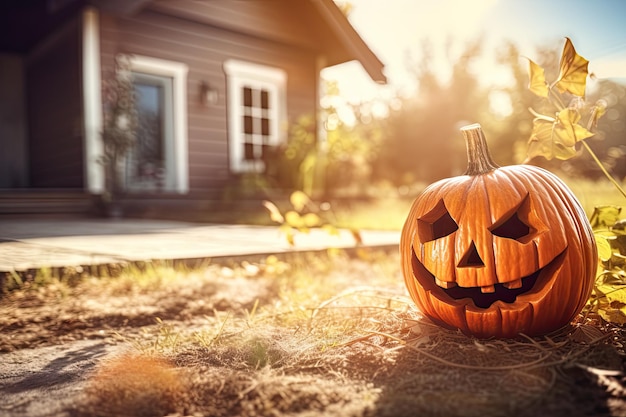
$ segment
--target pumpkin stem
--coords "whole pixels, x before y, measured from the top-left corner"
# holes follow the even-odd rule
[[[492,159],[488,149],[485,137],[480,124],[476,123],[471,125],[465,126],[460,129],[466,141],[468,161],[468,166],[465,175],[472,175],[470,176],[485,174],[500,167],[492,160]]]

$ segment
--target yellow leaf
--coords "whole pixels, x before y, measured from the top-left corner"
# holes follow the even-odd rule
[[[288,242],[291,247],[295,246],[295,242],[294,235],[292,231],[290,231],[286,236],[286,238]]]
[[[544,69],[537,64],[533,61],[529,59],[529,90],[535,94],[541,97],[548,97],[549,89],[545,79],[545,74]]]
[[[303,226],[303,222],[301,217],[300,214],[294,211],[288,211],[285,215],[285,220],[288,225],[294,228],[298,228]]]
[[[282,233],[284,233],[286,239],[290,246],[294,246],[295,245],[294,234],[294,230],[291,226],[286,223],[284,223],[279,228]]]
[[[608,306],[604,302],[600,302],[598,310],[599,315],[606,321],[620,325],[626,324],[626,315],[622,308],[616,308]]]
[[[615,306],[622,305],[626,306],[626,285],[617,285],[603,284],[597,286],[596,289],[598,291],[602,294],[607,301]]]
[[[581,117],[579,112],[575,109],[568,108],[563,110],[558,113],[557,118],[558,122],[555,128],[555,133],[557,136],[557,141],[568,147],[574,146],[578,142],[594,135],[593,133],[589,131],[578,123]]]
[[[575,156],[576,150],[574,146],[565,146],[558,138],[556,131],[556,121],[550,121],[544,118],[535,118],[533,124],[533,130],[528,145],[528,157],[531,159],[537,156],[542,156],[549,160],[555,158],[565,160]]]
[[[598,120],[606,113],[607,106],[607,102],[605,100],[601,99],[596,102],[597,103],[593,106],[592,110],[590,122],[589,122],[592,129],[597,127]]]
[[[577,53],[570,39],[567,37],[562,54],[560,64],[560,72],[556,86],[561,93],[567,91],[577,96],[581,97],[585,95],[586,80],[588,73],[588,61]]]
[[[296,211],[300,212],[303,210],[306,205],[310,203],[310,199],[307,194],[301,191],[294,191],[291,195],[290,197],[290,201]]]
[[[322,229],[326,231],[329,235],[334,236],[339,236],[340,234],[339,230],[334,226],[329,224],[326,224],[322,226]]]
[[[594,208],[594,211],[590,218],[590,223],[594,229],[601,228],[607,228],[612,226],[619,220],[622,207],[617,206],[607,205],[605,206],[598,206]]]
[[[610,244],[608,240],[604,236],[600,236],[596,234],[595,236],[597,245],[598,255],[601,261],[605,262],[611,259],[613,252]]]
[[[273,221],[281,224],[284,223],[284,219],[280,211],[275,204],[269,201],[266,200],[262,202],[263,206],[269,211],[270,215],[270,219]]]
[[[603,284],[595,287],[598,298],[598,312],[603,319],[610,322],[618,324],[626,324],[626,286],[620,285],[613,285]]]
[[[611,226],[611,230],[615,235],[620,236],[626,236],[626,219],[621,219],[623,220],[618,220]]]
[[[578,123],[581,117],[577,109],[567,108],[558,113],[556,120],[546,116],[536,117],[533,122],[533,130],[528,145],[528,155],[530,159],[536,156],[542,156],[548,159],[556,158],[563,160],[569,159],[576,155],[575,143],[594,135],[589,131]]]
[[[309,213],[301,217],[303,221],[303,222],[306,227],[315,227],[319,225],[320,221],[320,220],[319,216],[313,213]]]
[[[537,156],[542,156],[549,160],[554,157],[552,150],[552,139],[554,122],[539,118],[535,118],[533,122],[533,129],[528,144],[528,157],[531,159]]]
[[[277,256],[273,255],[268,255],[265,261],[265,263],[268,265],[274,265],[278,263],[279,261]]]

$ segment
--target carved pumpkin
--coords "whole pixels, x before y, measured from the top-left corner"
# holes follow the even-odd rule
[[[476,124],[460,129],[467,142],[468,168],[464,175],[439,181],[426,188],[414,201],[401,235],[401,260],[406,285],[413,300],[423,313],[439,324],[479,337],[513,337],[518,334],[541,335],[565,326],[581,311],[591,293],[597,262],[596,245],[590,225],[580,204],[565,184],[553,174],[536,166],[522,165],[499,167],[491,160],[480,125]]]

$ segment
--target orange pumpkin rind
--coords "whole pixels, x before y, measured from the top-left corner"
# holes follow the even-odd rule
[[[465,175],[442,180],[429,186],[414,201],[402,231],[400,248],[403,273],[410,296],[421,311],[435,322],[480,338],[499,337],[514,337],[521,333],[532,336],[545,334],[567,325],[582,309],[591,293],[597,262],[597,250],[591,227],[579,202],[564,183],[556,176],[538,167],[523,165],[499,167],[491,159],[481,127],[476,124],[461,129],[468,146],[468,169]]]

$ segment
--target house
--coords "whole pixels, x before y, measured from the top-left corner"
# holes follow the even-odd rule
[[[362,40],[332,0],[210,0],[10,0],[0,5],[0,214],[90,209],[93,197],[102,193],[105,185],[104,170],[99,160],[102,153],[103,99],[102,84],[115,73],[116,58],[128,60],[134,85],[140,97],[137,106],[142,117],[141,139],[126,161],[128,200],[134,200],[137,207],[175,201],[180,207],[214,197],[235,175],[261,170],[263,149],[286,140],[286,126],[302,114],[316,115],[320,91],[319,73],[322,68],[357,59],[374,81],[385,82],[382,63]]]

